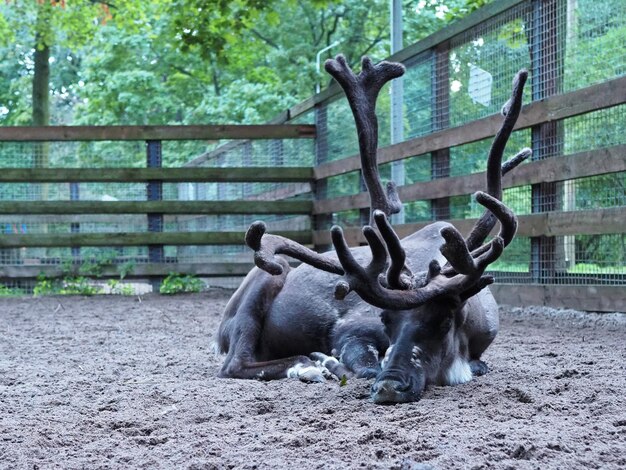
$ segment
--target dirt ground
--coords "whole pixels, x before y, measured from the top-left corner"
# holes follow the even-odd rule
[[[626,315],[594,314],[535,308],[502,308],[502,331],[485,356],[492,372],[460,387],[431,387],[420,402],[393,406],[377,406],[368,400],[371,381],[353,379],[343,388],[336,382],[305,384],[292,379],[266,383],[215,378],[221,359],[212,353],[211,343],[230,292],[220,290],[182,297],[144,296],[140,298],[115,296],[0,299],[0,469],[96,468],[290,468],[297,469],[370,468],[393,469],[509,468],[520,469],[626,468]]]

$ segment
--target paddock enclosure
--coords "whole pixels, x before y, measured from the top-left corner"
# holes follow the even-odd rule
[[[307,384],[294,380],[266,382],[215,378],[222,358],[213,354],[211,344],[230,291],[213,290],[206,293],[175,297],[148,295],[140,298],[123,296],[18,298],[3,300],[0,331],[0,468],[113,468],[220,468],[269,468],[494,469],[617,469],[626,466],[626,344],[626,317],[622,314],[593,314],[542,307],[501,307],[502,330],[484,356],[492,372],[461,386],[429,388],[420,402],[391,406],[376,405],[369,401],[371,380],[351,379],[343,387],[337,382]]]
[[[504,178],[504,200],[520,218],[518,237],[491,269],[497,280],[493,290],[497,298],[516,305],[544,305],[596,311],[625,311],[626,257],[626,177],[625,136],[626,64],[621,45],[626,31],[626,3],[620,0],[496,0],[456,23],[388,57],[404,63],[408,71],[379,98],[379,161],[382,178],[396,180],[405,210],[392,221],[401,237],[435,220],[449,220],[466,233],[482,211],[470,194],[484,188],[485,157],[502,117],[497,113],[508,97],[513,76],[521,67],[530,70],[522,113],[507,149],[508,156],[529,145],[533,150],[533,159]],[[2,127],[0,131],[0,283],[11,292],[30,293],[39,280],[76,277],[142,279],[156,286],[170,272],[206,277],[208,284],[235,287],[252,265],[251,253],[242,243],[244,232],[253,220],[264,219],[271,233],[280,233],[322,251],[330,246],[329,226],[340,223],[351,246],[364,242],[360,229],[369,203],[360,178],[357,140],[350,110],[337,84],[331,84],[310,99],[284,111],[267,125],[59,127]]]
[[[491,372],[459,387],[429,387],[421,401],[394,406],[374,405],[369,399],[372,380],[306,384],[293,379],[268,382],[216,378],[222,359],[211,347],[227,300],[252,265],[252,252],[243,245],[244,232],[254,220],[265,220],[269,230],[320,251],[330,248],[330,226],[340,224],[351,247],[364,243],[361,229],[368,211],[351,111],[337,83],[325,83],[320,92],[263,125],[0,127],[0,468],[178,468],[201,469],[225,468],[536,469],[626,468],[626,316],[626,195],[626,2],[619,0],[496,0],[459,21],[387,58],[405,64],[407,71],[381,94],[378,104],[380,172],[397,183],[404,210],[391,219],[395,230],[403,237],[437,220],[448,220],[466,234],[483,211],[470,195],[484,188],[486,158],[516,71],[529,69],[522,112],[505,155],[531,146],[534,157],[503,178],[504,202],[519,216],[519,234],[489,271],[498,281],[490,288],[501,305],[501,331],[484,356]],[[106,280],[144,286],[133,295],[31,296],[51,286],[104,284]],[[196,276],[212,287],[201,293],[173,297],[141,292],[157,289],[170,272]]]

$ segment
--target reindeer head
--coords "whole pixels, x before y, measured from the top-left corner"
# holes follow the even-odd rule
[[[454,346],[454,329],[467,301],[493,282],[493,277],[484,274],[487,267],[496,260],[513,238],[517,227],[516,216],[502,202],[501,176],[529,156],[531,151],[525,149],[502,166],[503,151],[521,110],[522,92],[528,74],[522,70],[514,79],[512,97],[503,108],[504,121],[495,138],[488,157],[487,172],[487,192],[476,192],[476,200],[487,209],[467,238],[449,224],[439,223],[431,225],[428,239],[420,256],[425,260],[423,272],[412,273],[407,265],[405,250],[387,217],[401,209],[394,183],[388,184],[386,195],[381,184],[376,161],[377,131],[375,104],[378,93],[384,84],[404,72],[403,65],[383,62],[374,66],[368,58],[363,58],[361,74],[355,76],[341,55],[334,60],[327,61],[326,69],[345,90],[357,124],[363,174],[371,201],[370,225],[363,227],[363,233],[371,251],[371,262],[363,266],[357,262],[346,242],[341,228],[336,226],[331,229],[331,235],[338,259],[319,254],[283,237],[266,234],[263,222],[253,223],[246,236],[246,242],[255,252],[255,264],[271,274],[281,274],[284,266],[273,258],[277,254],[286,254],[324,271],[343,276],[336,284],[335,297],[340,300],[353,291],[369,304],[382,309],[381,320],[391,345],[382,363],[382,368],[372,388],[372,399],[378,403],[418,401],[428,381],[432,381],[437,372],[445,369],[449,375],[440,380],[449,383],[465,381],[463,376],[471,375],[467,362],[457,365],[440,363],[450,359],[445,350]],[[485,240],[497,222],[501,224],[499,234],[486,244]],[[433,242],[442,245],[433,249]]]

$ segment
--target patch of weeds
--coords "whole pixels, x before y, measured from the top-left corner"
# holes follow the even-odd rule
[[[108,266],[113,265],[117,257],[117,252],[114,250],[100,250],[90,251],[86,249],[82,259],[84,259],[79,268],[78,273],[83,276],[101,277],[103,273],[104,268]]]
[[[101,289],[91,284],[88,278],[81,276],[67,276],[61,279],[51,279],[42,274],[37,277],[37,282],[33,290],[34,296],[53,295],[93,295],[101,293]]]
[[[160,288],[160,293],[163,294],[170,295],[182,293],[195,293],[200,292],[204,289],[205,285],[203,281],[191,275],[183,275],[176,273],[170,273],[163,281]]]
[[[112,279],[107,281],[107,285],[109,289],[110,294],[114,294],[118,295],[129,296],[134,295],[134,290],[132,286],[121,282],[120,280]]]
[[[24,289],[18,288],[11,288],[7,286],[0,284],[0,297],[10,297],[26,295],[26,291]]]
[[[49,278],[42,274],[39,274],[37,278],[37,282],[33,290],[33,294],[36,296],[49,295],[54,295],[59,293],[58,280],[54,280]]]
[[[98,294],[102,292],[100,288],[91,284],[90,283],[90,279],[82,276],[75,277],[69,277],[63,278],[61,287],[60,294],[65,295],[93,295]]]

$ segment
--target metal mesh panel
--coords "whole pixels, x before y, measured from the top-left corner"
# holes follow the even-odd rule
[[[221,143],[211,150],[203,153],[179,153],[181,148],[185,148],[181,142],[163,142],[163,153],[164,167],[166,161],[171,161],[177,164],[172,166],[230,167],[253,166],[278,166],[282,167],[305,166],[312,166],[314,158],[314,143],[312,139],[274,139],[270,140],[256,140],[234,141]]]
[[[624,130],[626,127],[626,105],[619,105],[563,120],[563,128],[564,154],[571,154],[584,151],[624,144],[626,143],[626,134]]]
[[[318,148],[318,163],[332,161],[358,154],[358,143],[356,129],[353,116],[346,98],[342,98],[332,102],[318,109],[318,131],[317,138],[326,145],[322,153]],[[320,121],[324,123],[324,126],[320,126]]]
[[[403,78],[404,128],[404,139],[410,139],[415,138],[432,132],[432,90],[433,58],[432,54],[428,52],[410,60],[406,64],[407,69]]]
[[[438,113],[449,112],[451,128],[498,112],[510,95],[512,77],[522,68],[530,68],[529,36],[535,33],[529,29],[530,2],[519,5],[485,22],[454,38],[447,52],[449,61],[439,61],[438,76],[443,77],[449,76],[449,100],[444,96],[440,97],[438,105],[442,110]],[[525,89],[525,102],[530,101],[530,86]]]
[[[349,210],[347,211],[340,211],[332,214],[332,218],[331,222],[327,228],[330,228],[331,225],[338,225],[344,227],[361,227],[361,218],[359,210]]]
[[[0,167],[25,168],[39,167],[48,168],[84,168],[117,167],[145,167],[146,155],[146,144],[142,141],[130,141],[120,142],[116,141],[88,142],[4,142],[0,141]]]
[[[624,54],[624,39],[626,35],[626,3],[622,0],[605,0],[599,2],[595,0],[571,0],[563,3],[560,14],[565,16],[565,20],[567,24],[565,57],[564,92],[577,89],[624,75],[626,71],[626,54]]]
[[[448,172],[450,176],[457,176],[486,171],[488,155],[493,141],[492,137],[467,144],[450,148],[450,154],[449,165],[445,163],[437,165],[435,171],[441,174]],[[503,159],[506,160],[519,152],[522,148],[529,147],[530,143],[530,130],[526,129],[519,131],[513,132],[507,144],[506,150]]]
[[[358,194],[361,190],[361,179],[360,172],[356,171],[328,178],[325,186],[319,195],[322,198],[330,198]]]
[[[516,236],[506,248],[499,259],[488,268],[489,272],[495,275],[498,282],[529,282],[529,277],[530,259],[531,249],[530,238]]]

